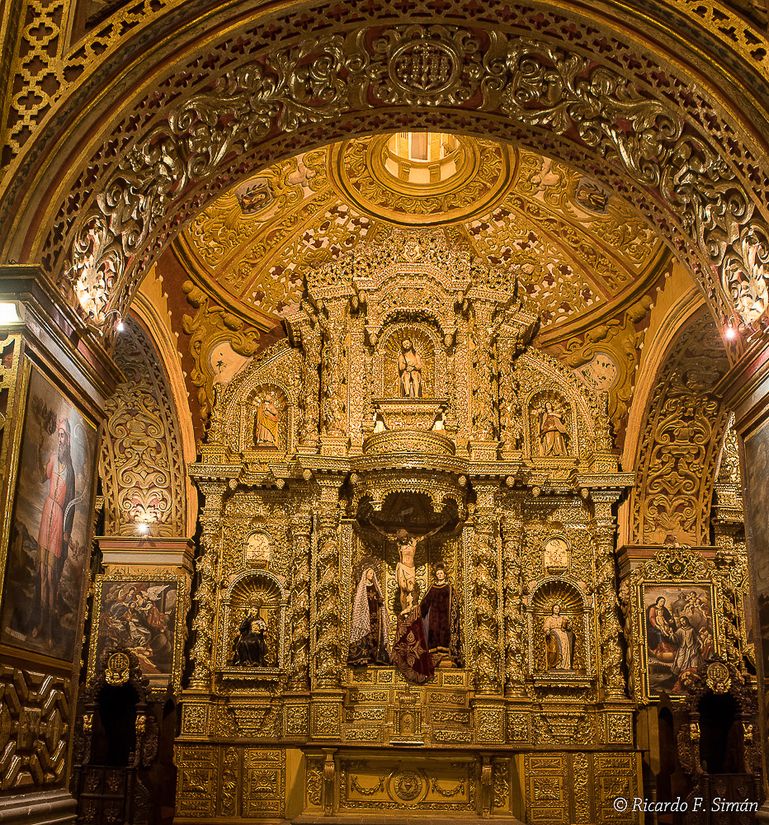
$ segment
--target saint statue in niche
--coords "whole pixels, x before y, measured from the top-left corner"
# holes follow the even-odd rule
[[[573,659],[575,635],[572,629],[569,618],[560,614],[561,609],[559,603],[552,606],[552,614],[544,619],[544,628],[547,670],[573,670]]]
[[[411,339],[405,337],[401,344],[401,351],[398,358],[398,366],[401,397],[422,398],[422,362],[419,355],[415,350]]]
[[[435,664],[441,667],[462,666],[459,604],[454,590],[448,580],[444,564],[440,562],[435,565],[434,581],[420,604],[420,612],[424,625],[427,648],[433,656]]]
[[[355,666],[370,664],[390,665],[387,610],[380,586],[373,567],[367,566],[363,570],[357,586],[353,601],[348,664]]]
[[[268,397],[261,400],[256,411],[254,427],[254,442],[256,446],[263,447],[277,447],[279,436],[279,412],[272,398]]]
[[[567,456],[567,446],[568,434],[563,419],[563,412],[556,409],[551,402],[546,402],[544,409],[540,414],[539,431],[543,456]]]
[[[267,649],[265,637],[266,624],[260,615],[255,616],[248,614],[240,624],[238,635],[233,642],[233,654],[232,665],[239,666],[265,667]]]

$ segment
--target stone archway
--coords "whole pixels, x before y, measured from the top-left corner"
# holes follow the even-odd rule
[[[766,312],[769,232],[764,214],[769,177],[760,167],[761,147],[724,108],[715,92],[707,93],[703,75],[672,61],[672,57],[629,45],[622,27],[603,20],[601,26],[551,9],[499,3],[485,4],[482,18],[474,4],[457,2],[427,23],[406,24],[397,8],[343,7],[289,7],[266,22],[231,20],[227,34],[200,44],[153,77],[110,122],[108,134],[70,166],[68,182],[32,216],[20,212],[17,238],[6,245],[6,255],[42,261],[64,293],[74,294],[91,322],[106,328],[113,317],[122,315],[145,270],[179,228],[219,192],[269,162],[339,137],[416,126],[489,135],[515,141],[576,164],[634,202],[693,271],[716,317],[753,325]]]

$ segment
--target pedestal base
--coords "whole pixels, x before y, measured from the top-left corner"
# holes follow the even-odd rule
[[[54,825],[62,825],[75,822],[76,814],[76,802],[69,792],[62,789],[45,792],[34,792],[3,798],[0,802],[0,822],[9,825]]]

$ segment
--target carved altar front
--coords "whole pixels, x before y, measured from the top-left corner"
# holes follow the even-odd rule
[[[587,389],[574,373],[532,345],[538,319],[527,313],[512,283],[448,245],[442,233],[395,231],[378,242],[306,275],[305,299],[286,318],[287,338],[253,359],[227,386],[219,387],[201,460],[191,470],[204,496],[190,687],[183,694],[182,732],[177,744],[179,822],[295,817],[309,823],[333,813],[366,818],[421,811],[436,816],[558,822],[628,822],[610,806],[616,795],[635,796],[639,782],[632,718],[621,661],[613,506],[633,477],[617,470],[604,397]],[[266,649],[261,665],[236,660],[234,646],[259,630]]]

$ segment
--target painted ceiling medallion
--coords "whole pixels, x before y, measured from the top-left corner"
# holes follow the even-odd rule
[[[428,132],[402,132],[368,139],[346,141],[329,147],[329,166],[332,184],[342,197],[370,216],[399,225],[420,226],[446,224],[467,220],[494,207],[514,185],[517,156],[515,148],[470,137]]]

